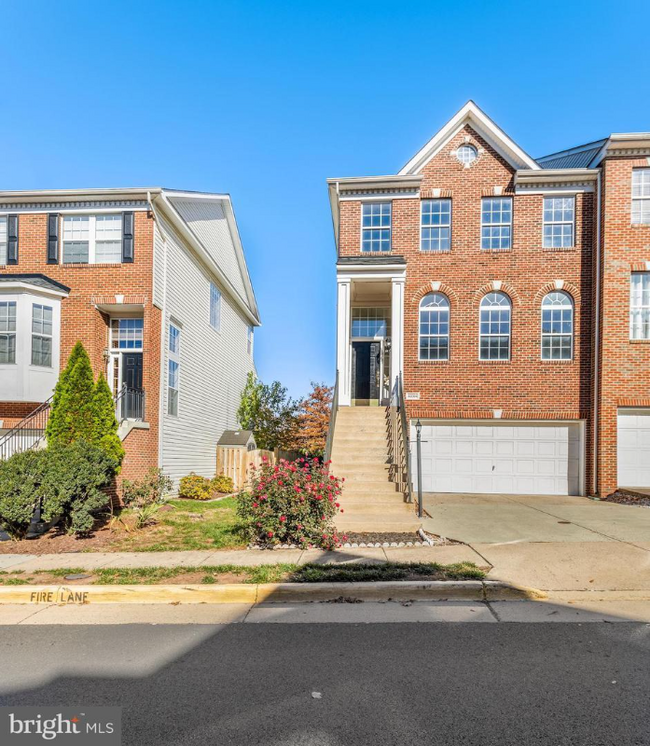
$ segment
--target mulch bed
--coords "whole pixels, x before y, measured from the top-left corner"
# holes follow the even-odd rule
[[[650,507],[650,495],[644,495],[640,493],[636,493],[625,490],[619,490],[605,498],[601,498],[601,501],[606,502],[612,502],[625,505],[640,507]]]
[[[116,542],[116,535],[105,525],[98,528],[91,534],[85,537],[77,537],[52,529],[42,536],[36,538],[14,541],[10,540],[0,542],[0,555],[13,554],[31,554],[38,555],[71,552],[85,552],[110,551],[110,546]]]

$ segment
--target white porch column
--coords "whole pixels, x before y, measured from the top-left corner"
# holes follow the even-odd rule
[[[339,405],[347,406],[351,405],[351,374],[350,321],[350,279],[337,279],[337,368],[339,375]]]
[[[405,282],[403,277],[393,277],[391,281],[391,341],[390,362],[391,392],[396,382],[397,377],[402,375],[403,368],[404,348],[404,335],[403,331],[404,327],[404,292]]]

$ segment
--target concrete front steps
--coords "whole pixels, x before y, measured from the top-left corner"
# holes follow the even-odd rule
[[[416,515],[414,506],[404,502],[403,496],[389,479],[388,450],[385,413],[384,407],[343,407],[338,409],[332,451],[332,473],[338,477],[345,477],[341,503],[344,513],[337,516],[336,525],[339,532],[415,532],[421,524]]]

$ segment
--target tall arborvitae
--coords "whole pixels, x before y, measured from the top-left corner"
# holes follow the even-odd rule
[[[81,343],[76,343],[65,370],[59,380],[52,405],[46,433],[48,445],[63,445],[71,443],[80,438],[92,442],[94,424],[92,403],[94,388],[94,379],[89,357]]]
[[[56,441],[61,433],[66,429],[63,425],[63,421],[60,415],[60,409],[59,405],[63,392],[67,389],[69,376],[72,369],[81,357],[88,356],[81,341],[77,341],[72,350],[68,359],[66,366],[59,376],[54,392],[51,404],[50,414],[46,428],[46,435],[48,442]]]
[[[117,433],[118,425],[115,413],[115,405],[110,388],[103,374],[101,372],[94,388],[92,400],[93,424],[93,442],[119,463],[123,460],[124,453],[122,443]]]

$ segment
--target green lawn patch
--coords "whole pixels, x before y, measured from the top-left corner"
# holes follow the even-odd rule
[[[427,562],[409,563],[388,562],[383,564],[353,563],[342,565],[330,564],[326,565],[318,564],[307,564],[300,567],[292,575],[289,581],[306,583],[321,582],[366,582],[412,580],[479,580],[485,578],[485,573],[473,563],[459,563],[448,565]]]
[[[247,542],[243,534],[241,522],[236,514],[236,501],[233,496],[216,502],[207,502],[183,499],[171,500],[168,504],[174,509],[157,513],[158,521],[156,525],[142,531],[130,533],[116,541],[111,548],[116,551],[135,551],[142,552],[204,550],[246,547]],[[123,512],[124,519],[128,520],[129,510]]]

